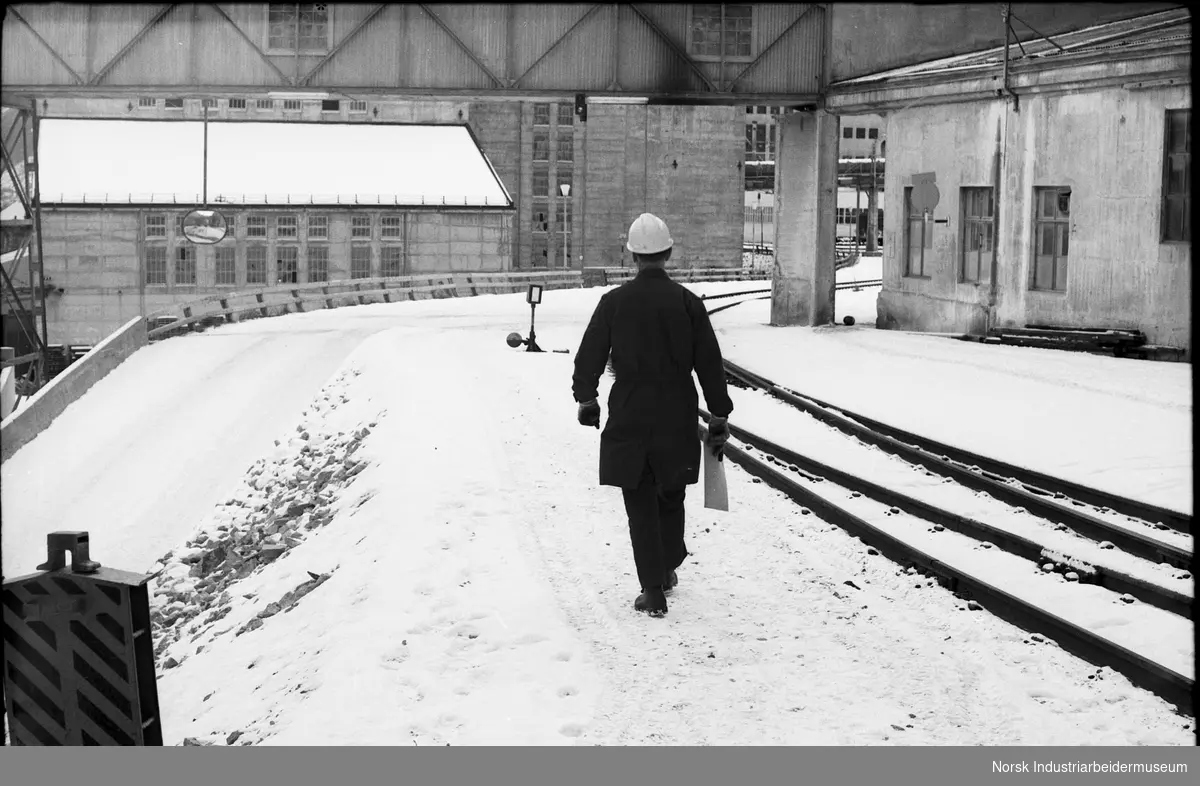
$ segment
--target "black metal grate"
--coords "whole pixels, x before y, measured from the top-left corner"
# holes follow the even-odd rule
[[[66,569],[39,573],[5,582],[3,589],[3,673],[5,702],[12,745],[162,746],[162,741],[149,614],[148,577],[101,567],[95,574],[81,575]]]

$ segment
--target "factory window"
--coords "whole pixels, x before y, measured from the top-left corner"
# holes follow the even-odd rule
[[[561,186],[566,185],[574,187],[573,178],[573,169],[569,166],[564,166],[560,165],[557,169],[557,178],[560,188],[556,189],[554,196],[562,196]]]
[[[302,107],[301,101],[293,99],[285,99],[283,102],[283,110],[286,112],[300,112]]]
[[[145,215],[145,234],[146,238],[166,238],[166,219],[164,215],[159,214]]]
[[[329,278],[328,273],[328,245],[309,245],[307,250],[308,256],[308,281],[314,283],[328,282]]]
[[[842,130],[842,137],[846,139],[852,139],[854,130],[853,127],[845,126]]]
[[[549,231],[549,223],[550,219],[549,210],[549,202],[548,198],[544,197],[535,196],[533,200],[533,212],[532,219],[533,231],[536,233],[544,233]]]
[[[394,277],[402,275],[403,271],[403,247],[398,245],[386,245],[381,247],[381,274],[386,277]]]
[[[229,245],[215,247],[215,285],[220,286],[229,286],[236,285],[235,247]]]
[[[1035,220],[1034,225],[1034,255],[1035,259],[1033,289],[1065,292],[1067,281],[1067,265],[1069,249],[1069,228],[1071,187],[1034,187]]]
[[[868,128],[868,139],[877,139],[879,130],[878,128]]]
[[[550,189],[549,168],[545,163],[540,165],[535,165],[532,172],[532,193],[535,198],[547,196],[550,194]]]
[[[533,135],[533,152],[532,161],[549,161],[549,133],[546,131],[535,131]]]
[[[276,236],[280,238],[296,238],[298,235],[298,224],[296,216],[278,216],[276,219]]]
[[[329,3],[305,4],[287,4],[268,4],[267,10],[268,36],[267,49],[276,51],[280,50],[310,52],[324,52],[328,50],[330,29],[329,16]]]
[[[228,107],[232,110],[245,110],[247,107],[246,98],[230,98],[228,101]]]
[[[257,99],[255,103],[256,110],[273,110],[274,106],[274,101],[271,99]]]
[[[203,98],[201,101],[202,108],[211,109],[217,108],[217,99],[213,98]]]
[[[246,247],[246,285],[267,285],[267,246],[254,245]]]
[[[855,139],[866,139],[866,127],[859,127],[855,129]]]
[[[533,122],[535,126],[548,126],[550,123],[550,104],[539,103],[533,105],[534,113],[534,118]]]
[[[146,246],[144,251],[145,267],[145,284],[150,285],[165,285],[167,281],[166,269],[167,265],[166,258],[167,250],[164,245]]]
[[[182,110],[184,107],[184,103],[182,98],[168,98],[163,102],[166,109],[178,109]]]
[[[960,262],[960,281],[970,283],[978,283],[988,280],[994,251],[994,196],[992,187],[961,188],[962,236]]]
[[[174,233],[177,239],[183,239],[183,220],[187,213],[180,213],[175,215]]]
[[[276,281],[280,284],[294,284],[299,283],[299,250],[297,246],[277,246],[276,251]]]
[[[308,239],[327,239],[329,235],[328,231],[329,217],[324,215],[313,215],[308,217]]]
[[[351,236],[355,238],[371,238],[372,234],[371,215],[354,215],[351,220]]]
[[[556,204],[555,211],[557,232],[569,232],[572,215],[571,210],[571,201],[568,199],[559,199]]]
[[[353,245],[351,248],[351,279],[358,279],[369,278],[371,271],[371,247],[368,245]]]
[[[725,59],[751,59],[753,55],[753,4],[693,4],[690,8],[690,34],[688,40],[688,53],[701,59],[719,59],[724,55]]]
[[[190,244],[176,248],[176,261],[174,273],[174,285],[196,285],[196,248]]]
[[[912,187],[905,187],[904,194],[905,212],[908,218],[906,224],[905,275],[912,277],[928,277],[926,266],[926,251],[932,248],[932,221],[926,221],[924,212],[915,210],[912,203]]]
[[[367,112],[367,101],[349,101],[349,112],[352,114],[362,114]]]
[[[574,158],[574,137],[573,130],[569,128],[560,128],[556,141],[556,159],[560,162],[573,162]]]
[[[267,222],[265,216],[257,215],[251,215],[246,217],[246,237],[261,237],[265,238],[267,235]]]
[[[1161,229],[1163,242],[1190,242],[1190,109],[1166,111],[1164,155],[1163,194]]]
[[[402,237],[403,230],[402,225],[402,216],[398,215],[388,215],[381,218],[381,237],[386,238],[398,238]]]
[[[336,100],[321,100],[321,111],[324,113],[335,113],[340,112],[341,106],[340,101],[335,99]]]
[[[574,112],[574,104],[557,104],[557,126],[573,126],[575,115]]]
[[[139,99],[139,108],[153,108],[157,106],[157,98],[143,97]]]
[[[532,268],[545,268],[549,266],[548,249],[548,235],[535,235],[532,239],[532,248],[530,264]]]

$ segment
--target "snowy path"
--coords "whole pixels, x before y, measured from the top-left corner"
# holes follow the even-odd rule
[[[332,521],[231,589],[236,602],[225,620],[170,646],[180,665],[165,671],[158,685],[168,745],[190,736],[268,745],[879,744],[1191,744],[1190,724],[1157,698],[965,604],[918,576],[908,575],[730,465],[731,513],[705,511],[696,486],[688,496],[689,558],[664,621],[632,613],[637,587],[619,491],[595,485],[598,432],[577,426],[570,388],[571,354],[526,354],[503,345],[506,331],[527,331],[528,311],[519,295],[361,307],[244,323],[150,347],[101,383],[53,427],[4,466],[6,524],[11,500],[29,517],[53,505],[70,519],[44,517],[4,539],[23,543],[40,562],[45,528],[89,520],[97,560],[134,571],[188,538],[216,503],[248,492],[239,485],[255,459],[293,455],[297,423],[330,434],[378,421],[355,456],[369,463],[340,494]],[[572,350],[599,291],[552,292],[538,311],[539,344]],[[331,577],[294,606],[240,636],[235,632],[307,577],[309,571]],[[314,416],[304,408],[327,397],[340,406]],[[76,452],[64,450],[80,432],[89,435]],[[144,495],[147,482],[165,493]],[[19,469],[25,485],[8,484]]]

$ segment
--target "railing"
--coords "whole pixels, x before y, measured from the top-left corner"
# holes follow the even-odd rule
[[[519,292],[532,283],[539,283],[547,289],[579,288],[583,286],[582,274],[577,271],[534,271],[520,272],[439,273],[340,280],[328,282],[275,286],[240,292],[222,292],[191,301],[175,304],[146,315],[148,338],[155,340],[191,330],[197,323],[214,324],[271,316],[292,311],[303,312],[310,306],[329,309],[350,305],[408,300]]]
[[[210,198],[209,207],[227,206],[235,208],[243,205],[356,206],[418,207],[425,206],[470,207],[511,207],[511,202],[502,196],[490,195],[396,194],[302,194],[288,193],[228,194],[218,193]],[[202,193],[120,193],[78,192],[71,193],[43,194],[42,205],[65,204],[96,204],[115,205],[154,204],[192,206],[203,204]]]

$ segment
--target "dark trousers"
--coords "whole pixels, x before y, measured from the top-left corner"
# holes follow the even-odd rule
[[[679,567],[688,555],[684,540],[684,503],[686,488],[664,489],[658,485],[648,463],[642,473],[638,487],[622,489],[628,520],[635,563],[642,590],[663,585],[667,573]]]

